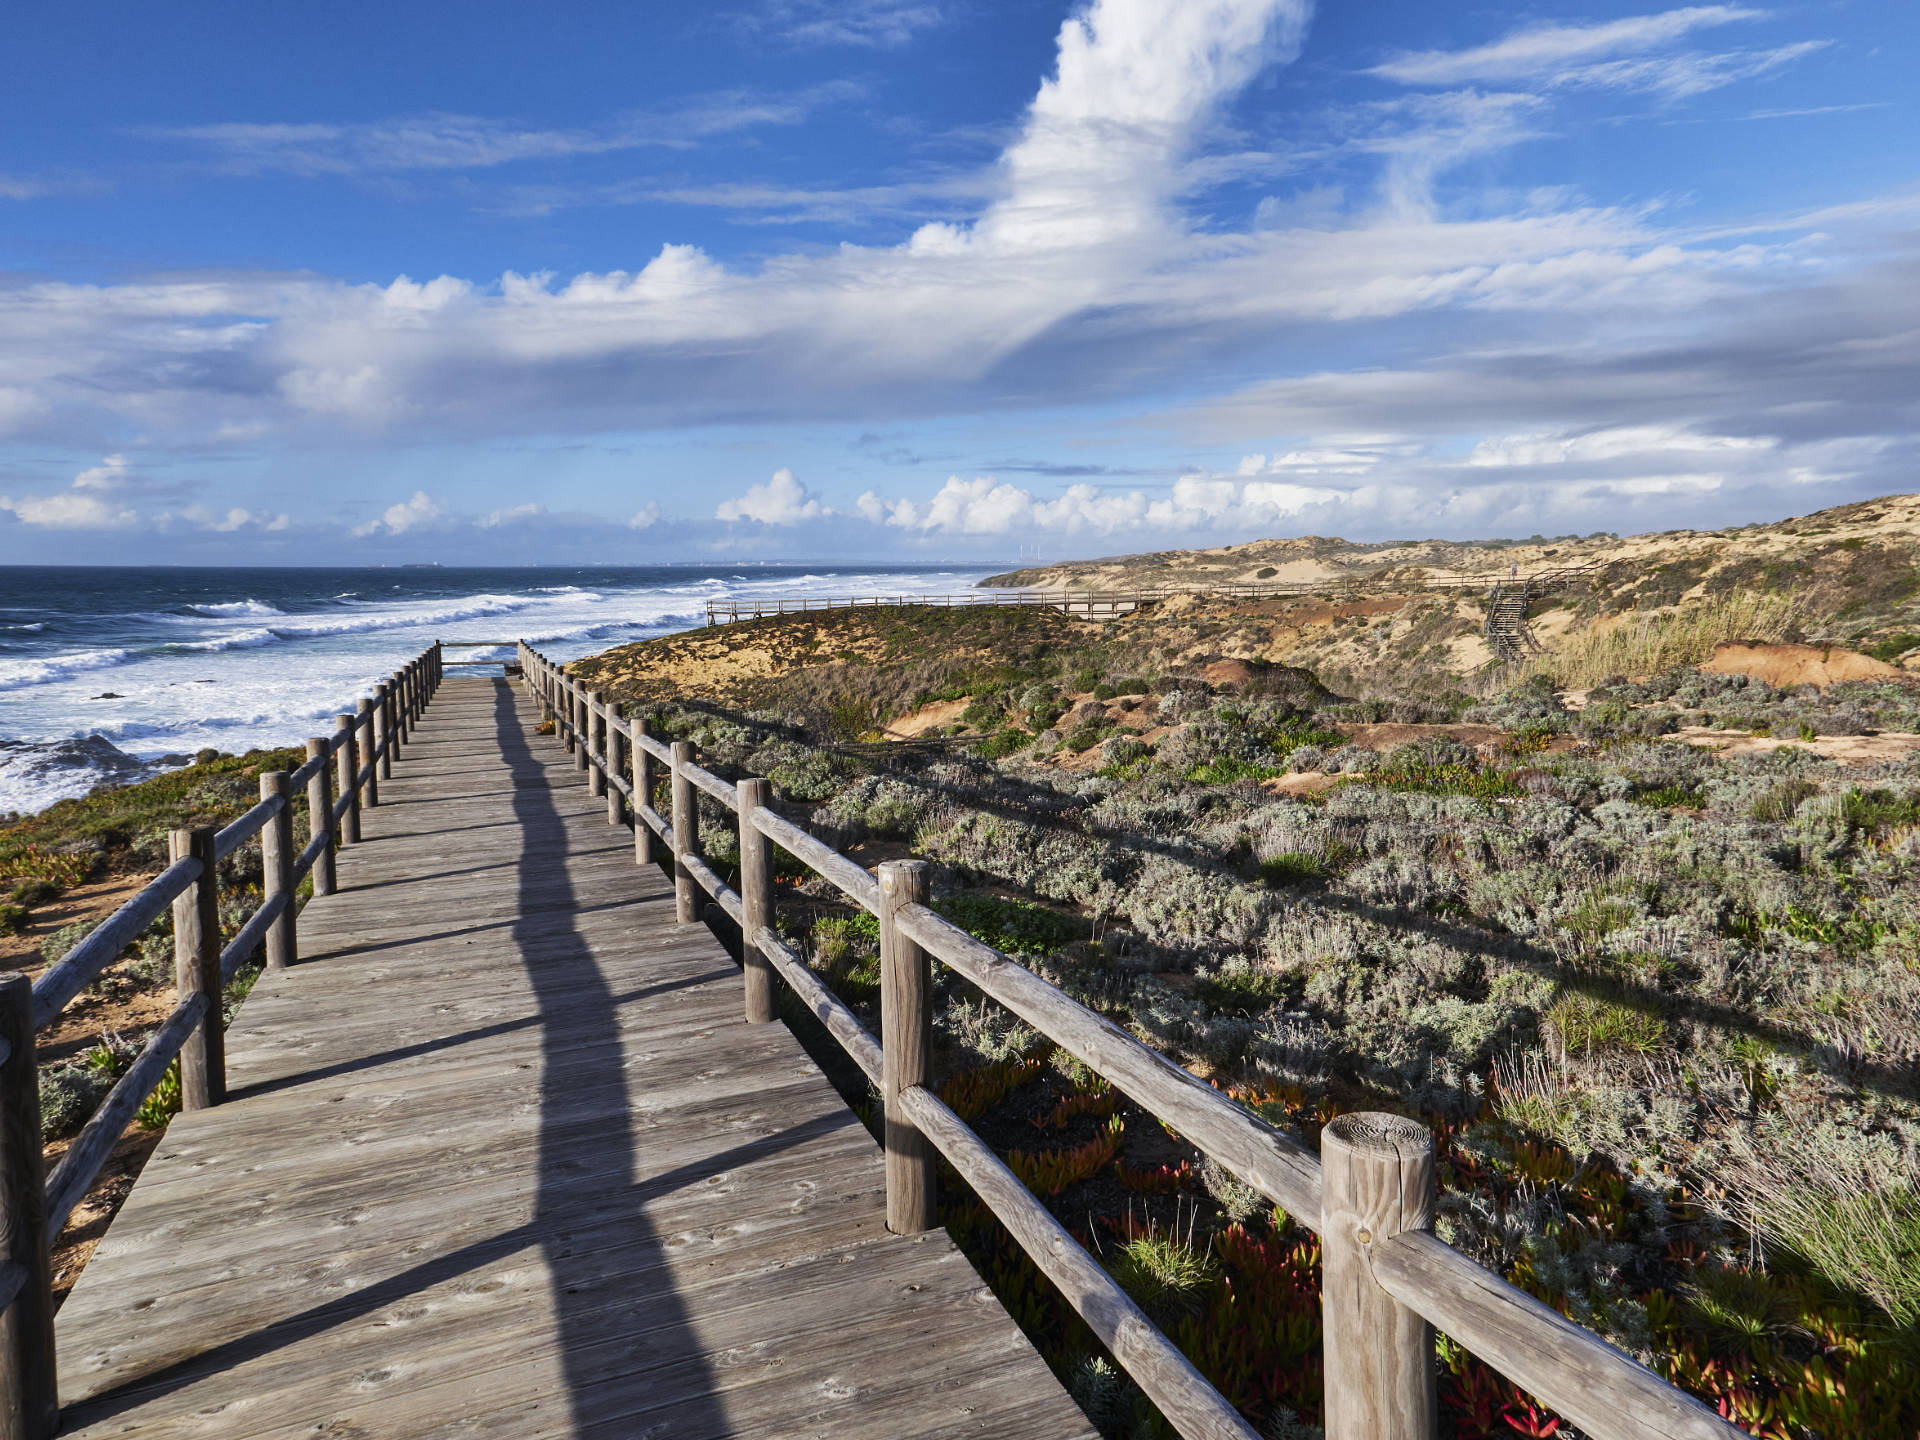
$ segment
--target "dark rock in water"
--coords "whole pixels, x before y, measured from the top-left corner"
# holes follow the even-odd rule
[[[0,809],[11,809],[23,799],[30,813],[58,799],[82,795],[102,786],[119,786],[143,779],[153,772],[146,763],[124,752],[103,736],[94,735],[51,742],[0,741]]]
[[[220,758],[221,752],[211,747],[198,750],[193,757],[195,763],[204,765]]]
[[[124,698],[120,693],[108,691],[91,698],[98,700],[106,700]]]
[[[18,770],[44,774],[85,769],[97,771],[107,780],[136,779],[148,771],[148,764],[121,750],[103,735],[90,735],[80,738],[41,743],[0,740],[0,762]]]
[[[152,764],[159,769],[167,769],[184,767],[191,763],[192,757],[188,754],[177,752],[170,752],[157,758]]]

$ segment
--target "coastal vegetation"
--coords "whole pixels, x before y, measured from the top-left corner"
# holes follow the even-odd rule
[[[1416,1115],[1439,1137],[1443,1238],[1663,1372],[1752,1433],[1787,1440],[1913,1435],[1920,1417],[1920,686],[1901,673],[1813,687],[1714,669],[1723,642],[1815,639],[1814,655],[1839,659],[1812,608],[1784,593],[1686,598],[1507,671],[1350,685],[1218,640],[1289,626],[1285,606],[1181,607],[1094,624],[1043,612],[890,610],[768,620],[616,650],[571,667],[726,772],[772,776],[781,807],[866,863],[910,853],[934,862],[936,908],[1310,1146],[1333,1115],[1361,1107]],[[1315,1239],[957,977],[941,976],[935,1032],[944,1094],[1228,1396],[1271,1435],[1310,1435],[1320,1410]],[[1150,1407],[952,1175],[942,1218],[1106,1434],[1160,1434]],[[875,926],[795,867],[783,873],[781,923],[836,992],[878,1026]],[[1445,1339],[1441,1399],[1456,1436],[1571,1435],[1570,1427]],[[729,864],[733,840],[717,809],[700,829],[709,856]],[[682,665],[693,645],[730,647],[738,672]],[[862,1079],[839,1069],[851,1101],[872,1110]],[[1366,595],[1318,602],[1365,615]]]
[[[1907,670],[1920,617],[1893,537],[1860,543],[1842,515],[1691,566],[1667,557],[1600,570],[1538,610],[1541,653],[1506,668],[1477,657],[1476,601],[1376,579],[1285,598],[1182,597],[1096,623],[1041,609],[889,607],[770,618],[622,647],[569,667],[725,774],[770,776],[779,808],[866,864],[911,853],[933,862],[935,908],[1308,1145],[1344,1110],[1392,1110],[1420,1118],[1438,1137],[1441,1236],[1514,1283],[1648,1362],[1753,1434],[1783,1440],[1913,1436],[1920,1427],[1920,682]],[[941,1093],[1265,1435],[1309,1436],[1320,1414],[1317,1240],[1156,1120],[949,972],[937,976],[935,1043]],[[298,765],[294,751],[219,758],[0,824],[1,943],[22,969],[52,961],[164,857],[169,826],[226,823],[253,804],[259,771]],[[1164,1424],[989,1214],[949,1172],[940,1218],[1106,1435],[1158,1436]],[[54,1141],[78,1127],[163,1008],[173,977],[164,920],[74,1006],[43,1052],[42,1103]],[[837,994],[879,1027],[877,926],[796,863],[778,855],[779,924]],[[1443,1336],[1440,1396],[1454,1436],[1573,1435],[1569,1426]],[[738,859],[731,818],[701,799],[700,845],[722,874]],[[860,1113],[878,1114],[864,1080],[824,1040],[813,1049]],[[1806,574],[1791,544],[1831,546],[1854,590]],[[259,875],[222,873],[228,934],[257,897]],[[140,1123],[165,1124],[164,1093]]]

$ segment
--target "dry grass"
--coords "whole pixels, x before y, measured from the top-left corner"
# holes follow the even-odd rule
[[[1737,592],[1726,596],[1693,602],[1638,618],[1629,617],[1604,629],[1596,626],[1570,634],[1557,649],[1527,661],[1517,680],[1545,674],[1561,687],[1585,689],[1615,676],[1643,676],[1706,662],[1720,643],[1778,643],[1795,634],[1801,608],[1794,593]]]

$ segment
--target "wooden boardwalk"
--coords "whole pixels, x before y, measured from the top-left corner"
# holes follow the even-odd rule
[[[675,926],[670,881],[632,863],[632,844],[506,680],[446,680],[339,867],[341,890],[301,912],[301,964],[263,977],[227,1035],[230,1103],[178,1117],[59,1315],[63,1436],[222,1437],[578,1436],[1089,1437],[1095,1433],[943,1232],[902,1239],[884,1230],[881,1153],[783,1026],[743,1023],[740,972],[704,926]]]

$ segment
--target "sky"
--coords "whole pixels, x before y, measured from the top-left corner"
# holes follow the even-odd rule
[[[0,563],[651,563],[668,560],[1048,560],[1300,534],[1465,538],[1728,527],[1920,487],[1920,138],[1912,73],[1920,11],[1910,0],[1794,0],[1664,7],[1590,0],[1435,5],[1429,0],[735,0],[697,6],[198,2],[174,7],[111,3],[14,8],[0,59]]]

